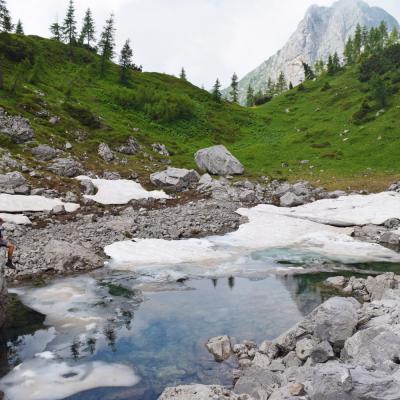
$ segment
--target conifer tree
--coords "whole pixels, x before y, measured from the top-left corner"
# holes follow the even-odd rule
[[[85,44],[89,47],[91,47],[91,43],[96,41],[95,40],[95,25],[91,10],[92,9],[88,8],[85,14],[79,40],[80,43]]]
[[[61,41],[62,39],[61,25],[57,21],[50,26],[50,31],[52,35],[52,39],[57,41]]]
[[[125,43],[121,51],[119,60],[120,74],[120,82],[124,84],[128,84],[129,82],[129,73],[131,69],[133,64],[132,61],[133,53],[132,49],[130,45],[130,40],[128,39]]]
[[[182,67],[180,75],[180,79],[184,81],[187,81],[186,72],[184,68]]]
[[[387,24],[386,25],[385,21],[381,21],[381,22],[378,29],[379,29],[380,43],[380,45],[379,45],[381,49],[387,46],[389,37],[389,34]]]
[[[72,45],[76,43],[77,29],[75,17],[75,9],[74,5],[73,0],[70,0],[66,16],[63,23],[62,28],[62,32],[64,39],[65,40],[67,44]]]
[[[8,8],[5,0],[0,0],[0,27],[2,32],[6,32],[9,33],[13,30],[13,26]]]
[[[114,55],[115,41],[114,15],[112,13],[108,19],[107,19],[98,45],[101,58],[100,73],[102,77],[105,74],[108,62],[112,59]]]
[[[267,83],[267,87],[266,94],[267,96],[272,98],[276,93],[276,88],[275,84],[272,80],[271,77],[269,77]]]
[[[246,103],[247,107],[251,107],[254,106],[255,97],[254,94],[254,90],[251,85],[249,85],[247,91],[246,99]]]
[[[323,60],[318,60],[315,64],[314,70],[315,68],[315,73],[318,77],[319,76],[325,71],[325,65]]]
[[[216,82],[213,87],[212,91],[212,95],[215,101],[220,102],[222,98],[221,90],[221,85],[219,79],[217,79]]]
[[[344,56],[346,65],[352,65],[354,62],[356,56],[357,58],[357,55],[355,53],[354,45],[353,41],[352,36],[350,36],[346,43],[344,52]]]
[[[315,78],[315,74],[311,67],[306,63],[304,62],[302,62],[303,68],[304,70],[305,80],[314,80]]]
[[[19,35],[23,36],[24,34],[23,26],[21,20],[18,20],[15,30],[15,32],[18,36]]]
[[[238,86],[239,86],[238,77],[236,73],[234,73],[232,77],[231,84],[231,89],[230,93],[231,101],[235,103],[238,103],[238,99],[239,95]]]
[[[398,29],[395,26],[391,32],[388,41],[388,46],[391,46],[398,43],[400,38]]]
[[[283,72],[281,71],[278,78],[276,85],[276,90],[278,94],[280,94],[287,90],[287,83],[286,78]]]
[[[365,43],[365,39],[363,37],[363,30],[360,24],[357,24],[357,25],[354,36],[353,45],[353,58],[357,61],[361,53],[362,48]]]
[[[292,90],[294,87],[292,82],[290,80],[289,85],[289,90]]]

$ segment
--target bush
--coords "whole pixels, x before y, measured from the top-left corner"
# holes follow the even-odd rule
[[[132,109],[142,111],[153,120],[159,122],[173,122],[179,120],[186,120],[191,119],[194,115],[194,103],[186,96],[157,91],[153,89],[145,88],[139,88],[138,90],[134,91],[127,89],[120,89],[113,94],[113,100],[116,104],[125,109]]]
[[[34,47],[28,44],[24,37],[19,37],[16,35],[11,35],[7,33],[0,33],[0,54],[10,61],[19,63],[27,59],[31,63],[33,63],[34,57]]]
[[[322,88],[321,87],[321,92],[324,92],[330,90],[332,87],[329,82],[325,82]]]
[[[254,100],[254,102],[255,106],[259,106],[267,103],[271,101],[272,99],[272,97],[268,95],[263,95],[261,96],[256,96]]]
[[[101,123],[98,117],[94,115],[91,111],[79,106],[74,105],[70,103],[65,103],[64,108],[70,116],[89,128],[98,129],[102,127]]]
[[[372,118],[369,114],[373,111],[373,109],[370,104],[366,101],[364,101],[361,105],[360,109],[355,113],[353,114],[352,119],[355,124],[360,124],[372,120]]]

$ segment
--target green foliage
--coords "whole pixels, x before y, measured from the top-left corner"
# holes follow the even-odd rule
[[[377,102],[378,106],[382,108],[387,106],[388,102],[388,88],[384,79],[380,76],[376,74],[375,74],[370,81],[370,83],[372,98]]]
[[[101,58],[100,70],[101,76],[105,75],[107,67],[114,55],[115,43],[115,35],[114,16],[115,15],[111,14],[105,25],[103,31],[102,31],[100,40],[98,45]]]
[[[133,64],[132,60],[133,54],[133,52],[130,46],[130,42],[128,38],[125,43],[121,51],[119,60],[120,74],[120,81],[121,83],[126,85],[130,83],[130,72],[132,68]]]
[[[356,124],[358,125],[372,120],[371,119],[370,113],[374,110],[371,106],[367,101],[363,101],[359,110],[354,113],[352,117],[352,121]]]
[[[231,86],[231,92],[230,90],[231,101],[234,103],[238,103],[239,95],[238,89],[239,87],[238,77],[236,73],[234,73],[233,77],[232,75]]]
[[[77,39],[77,25],[75,17],[75,9],[74,5],[73,0],[69,0],[69,4],[65,18],[61,29],[63,37],[67,44],[72,45],[76,43],[77,42],[76,37]]]
[[[23,82],[27,79],[28,73],[31,67],[31,65],[28,59],[26,59],[19,63],[16,67],[12,82],[10,89],[10,92],[15,95],[17,93],[21,86]]]
[[[217,79],[212,91],[212,95],[215,101],[219,102],[222,100],[221,85],[219,79]]]
[[[46,73],[46,69],[45,64],[43,59],[40,55],[35,58],[35,60],[30,79],[30,83],[36,84],[44,82]]]
[[[88,8],[85,14],[79,39],[79,43],[87,45],[90,49],[92,42],[95,42],[95,23],[90,8]]]
[[[184,81],[188,81],[187,80],[186,72],[184,68],[182,68],[181,71],[180,75],[180,79]]]
[[[305,80],[314,80],[316,76],[314,72],[310,66],[307,63],[303,62],[302,61],[302,65],[304,70]]]
[[[13,28],[13,24],[12,23],[10,14],[6,4],[6,0],[0,0],[0,31],[7,33],[8,33],[12,32]]]
[[[247,107],[251,107],[255,105],[255,99],[254,90],[251,85],[249,85],[247,90],[246,99],[246,105]]]
[[[18,35],[24,35],[24,31],[23,26],[21,20],[18,20],[15,30],[15,33]]]
[[[65,111],[73,118],[78,121],[83,125],[90,128],[95,129],[101,129],[102,125],[98,117],[94,115],[91,111],[81,106],[66,102],[64,106]]]

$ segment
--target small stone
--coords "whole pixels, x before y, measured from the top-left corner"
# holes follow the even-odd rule
[[[289,391],[290,395],[295,396],[303,396],[306,394],[304,385],[299,383],[294,383],[289,389]]]

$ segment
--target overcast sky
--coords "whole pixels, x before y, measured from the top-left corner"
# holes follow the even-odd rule
[[[189,80],[200,86],[210,87],[218,76],[225,87],[235,71],[240,77],[253,69],[284,45],[310,5],[331,5],[334,0],[106,0],[75,0],[77,16],[80,23],[86,8],[91,7],[99,31],[110,12],[114,12],[116,21],[118,52],[125,38],[130,38],[134,47],[135,63],[143,65],[146,71],[156,71],[177,75],[181,67],[185,67]],[[65,14],[68,0],[8,0],[8,6],[14,20],[20,18],[24,25],[25,33],[49,36],[48,26],[57,19],[62,20]],[[368,0],[369,4],[383,8],[400,20],[400,0]]]

